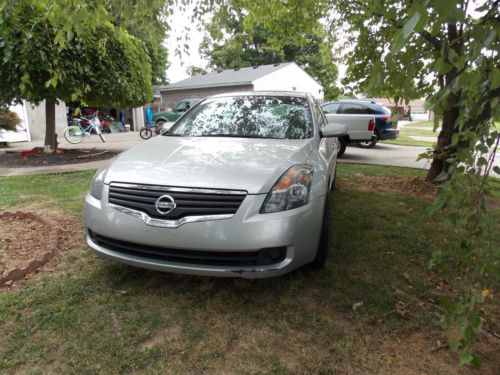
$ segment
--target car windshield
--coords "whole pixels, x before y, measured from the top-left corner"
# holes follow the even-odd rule
[[[164,136],[179,136],[202,137],[206,136],[221,137],[267,138],[284,139],[303,139],[312,137],[312,123],[307,98],[286,96],[256,96],[245,96],[223,97],[208,99],[195,107],[178,121]]]

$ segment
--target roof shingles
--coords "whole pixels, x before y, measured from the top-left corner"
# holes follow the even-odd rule
[[[263,65],[256,67],[249,67],[233,69],[221,71],[216,71],[205,74],[199,74],[175,83],[158,87],[156,91],[171,91],[187,89],[192,89],[208,87],[226,87],[250,84],[257,79],[258,79],[282,68],[295,63],[282,63],[278,64]]]

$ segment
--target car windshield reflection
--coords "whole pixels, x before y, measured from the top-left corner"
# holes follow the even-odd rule
[[[213,98],[206,100],[194,108],[183,117],[164,135],[169,136],[204,137],[230,137],[253,138],[292,139],[303,139],[312,137],[312,123],[307,99],[299,97],[273,96],[237,96]]]

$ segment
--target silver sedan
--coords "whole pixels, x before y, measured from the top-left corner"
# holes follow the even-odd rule
[[[346,134],[346,126],[328,123],[322,111],[311,95],[294,92],[251,92],[213,96],[202,101],[192,108],[166,132],[123,153],[95,174],[85,200],[84,217],[87,244],[99,256],[134,266],[163,271],[197,275],[260,278],[282,275],[306,264],[320,266],[325,262],[328,251],[329,194],[335,183],[338,137]]]

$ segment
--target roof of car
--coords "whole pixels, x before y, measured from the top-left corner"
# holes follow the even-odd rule
[[[341,99],[339,100],[331,101],[323,103],[322,105],[337,103],[346,103],[363,104],[373,105],[372,104],[383,106],[383,104],[368,100],[362,99]]]

